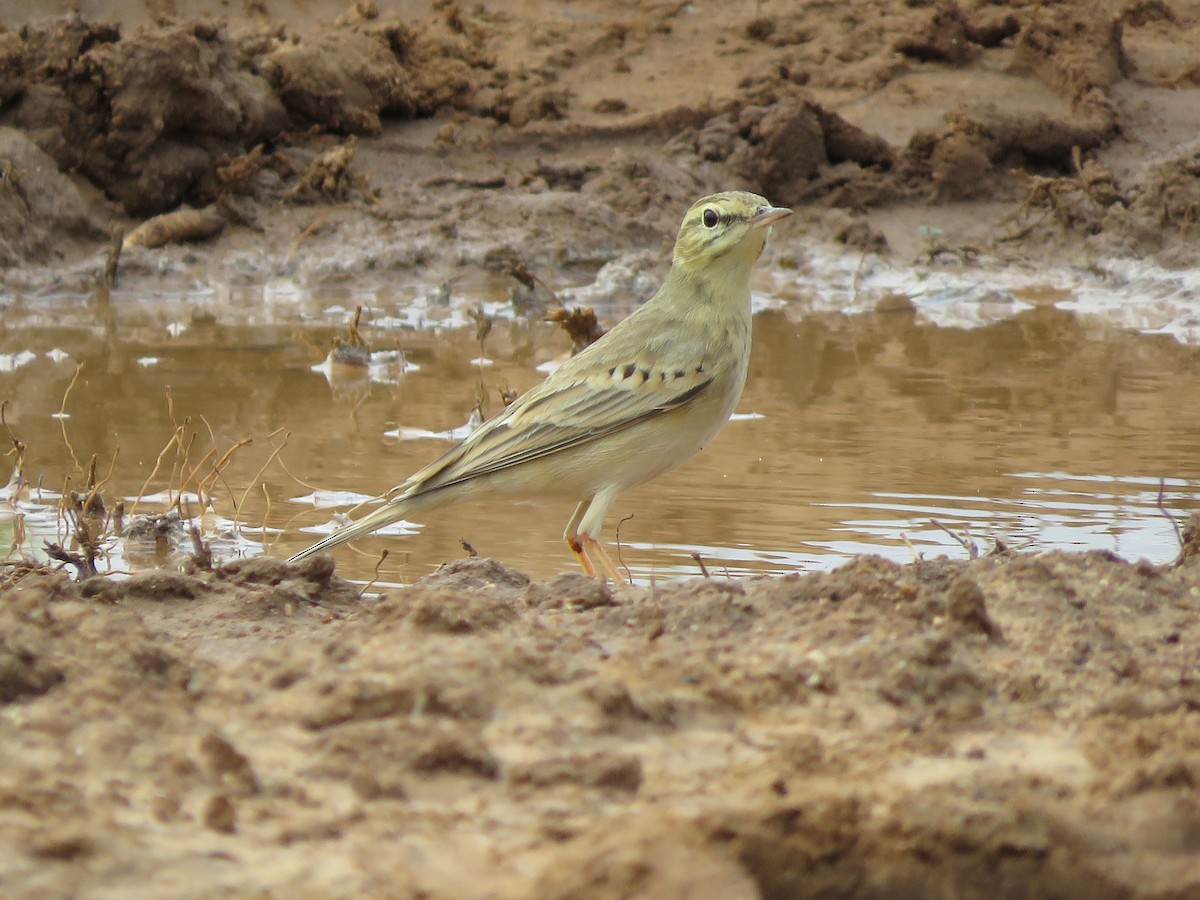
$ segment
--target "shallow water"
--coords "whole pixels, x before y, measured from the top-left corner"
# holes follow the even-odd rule
[[[712,573],[773,573],[830,568],[856,553],[877,553],[904,562],[916,555],[986,553],[994,546],[1111,550],[1130,559],[1173,560],[1179,543],[1160,505],[1181,520],[1199,494],[1200,352],[1190,344],[1194,302],[1185,285],[1164,304],[1162,293],[1117,282],[1088,301],[1095,287],[993,273],[930,270],[922,279],[893,270],[866,270],[832,258],[766,273],[758,283],[754,358],[738,416],[705,451],[673,474],[621,496],[609,517],[610,545],[620,521],[620,557],[639,580],[700,572],[694,553]],[[448,307],[398,290],[308,294],[277,285],[268,290],[208,291],[169,297],[6,297],[0,337],[0,395],[11,432],[28,446],[25,475],[44,489],[21,502],[31,551],[60,532],[53,500],[68,475],[77,490],[93,453],[108,496],[126,497],[129,513],[152,512],[163,505],[137,496],[195,485],[236,442],[251,438],[210,482],[216,509],[206,522],[220,555],[263,552],[287,556],[314,540],[336,510],[321,505],[329,491],[382,493],[451,445],[442,434],[465,426],[482,385],[493,413],[501,385],[524,391],[543,377],[536,367],[564,354],[568,340],[552,325],[498,319],[481,350],[464,311],[481,297],[495,314],[506,312],[502,284],[468,284]],[[538,577],[574,567],[561,536],[568,505],[496,502],[432,512],[406,536],[373,537],[336,551],[342,573],[361,580],[405,581],[465,553],[460,541]],[[409,366],[377,355],[374,369],[314,370],[358,302],[372,306],[364,336],[375,350],[402,349]],[[146,563],[116,544],[111,563],[120,570]],[[163,451],[177,426],[188,452]],[[0,507],[0,542],[8,546],[12,524]],[[628,310],[597,308],[609,323]],[[1109,302],[1124,290],[1130,302]]]

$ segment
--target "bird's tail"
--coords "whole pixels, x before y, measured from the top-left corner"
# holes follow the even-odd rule
[[[289,562],[298,562],[313,555],[327,551],[342,544],[366,535],[403,518],[417,507],[424,504],[402,497],[397,497],[360,519],[338,529],[320,541],[306,548],[290,558]]]

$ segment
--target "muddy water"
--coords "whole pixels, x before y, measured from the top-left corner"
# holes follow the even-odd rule
[[[968,323],[946,324],[889,288],[876,311],[849,314],[818,310],[794,273],[777,272],[760,284],[753,364],[738,416],[705,451],[676,473],[620,497],[609,520],[610,542],[620,521],[621,560],[642,580],[698,573],[694,552],[713,573],[771,573],[829,568],[854,553],[873,552],[904,561],[921,554],[988,552],[997,540],[1014,547],[1108,549],[1130,558],[1170,561],[1178,550],[1174,530],[1158,504],[1182,517],[1200,494],[1199,351],[1169,336],[1135,333],[1062,308],[1070,295],[1031,291]],[[481,351],[473,328],[460,326],[467,303],[404,302],[383,294],[293,294],[279,289],[152,298],[9,298],[0,337],[0,393],[11,432],[28,446],[24,474],[44,488],[22,501],[29,549],[58,533],[53,497],[68,476],[76,489],[94,453],[109,497],[125,497],[130,513],[159,511],[161,500],[136,497],[196,485],[238,441],[219,477],[207,478],[216,505],[205,523],[220,552],[290,554],[313,540],[348,503],[326,507],[327,491],[381,493],[451,445],[445,434],[465,426],[481,390],[493,412],[501,385],[524,391],[543,377],[536,367],[564,354],[567,339],[550,324],[497,320]],[[448,508],[411,525],[411,535],[368,538],[337,553],[342,572],[359,580],[407,581],[472,548],[541,577],[574,566],[559,536],[570,510],[566,505],[500,502]],[[401,349],[408,366],[377,355],[374,368],[316,369],[356,303],[372,304],[373,325],[362,332],[375,350]],[[118,569],[146,563],[146,554],[130,560],[116,542],[112,562]],[[0,540],[8,547],[13,523],[0,514]],[[499,297],[497,286],[474,285],[483,296]],[[167,445],[177,428],[186,451]]]

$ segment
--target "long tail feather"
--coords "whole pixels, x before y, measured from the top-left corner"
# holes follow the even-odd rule
[[[413,510],[414,504],[406,500],[396,499],[363,517],[335,531],[320,541],[306,548],[290,558],[289,562],[297,562],[316,554],[321,553],[375,531],[402,518]]]

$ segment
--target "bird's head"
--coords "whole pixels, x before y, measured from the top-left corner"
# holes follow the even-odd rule
[[[770,225],[791,214],[792,210],[772,206],[764,197],[747,192],[730,191],[709,195],[699,200],[689,209],[682,222],[673,254],[673,264],[685,267],[702,267],[723,263],[750,265],[756,260],[764,248]]]

